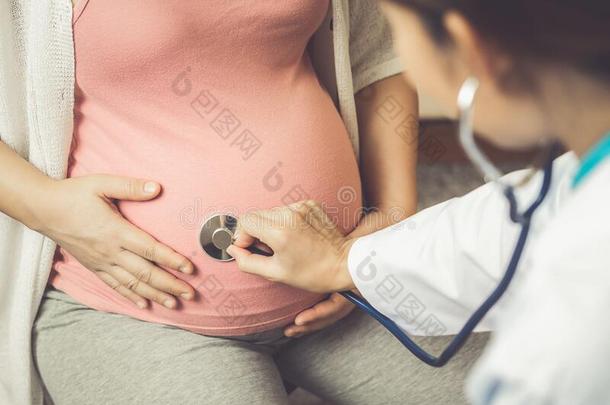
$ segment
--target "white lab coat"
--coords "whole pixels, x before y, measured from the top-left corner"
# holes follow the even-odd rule
[[[580,186],[573,190],[570,184],[579,162],[573,153],[569,153],[555,160],[553,182],[548,196],[534,216],[531,231],[521,264],[506,294],[482,322],[478,330],[494,330],[494,337],[471,374],[467,390],[471,401],[476,404],[610,404],[610,326],[606,311],[610,306],[610,160],[606,159]],[[468,194],[430,208],[392,227],[359,239],[349,252],[348,267],[356,285],[367,300],[412,335],[454,335],[498,283],[505,270],[520,228],[508,219],[508,203],[495,184],[487,184]],[[521,211],[537,197],[542,177],[540,172],[528,185],[517,190]],[[514,182],[522,176],[523,172],[506,175],[506,180]]]

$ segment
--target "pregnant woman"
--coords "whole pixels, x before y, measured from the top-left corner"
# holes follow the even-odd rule
[[[77,1],[74,22],[77,91],[75,109],[76,123],[68,176],[73,178],[100,173],[155,179],[164,189],[156,199],[147,202],[121,201],[116,206],[126,219],[162,243],[189,258],[197,271],[190,275],[172,273],[194,287],[196,297],[176,303],[170,299],[165,306],[153,302],[149,308],[139,309],[106,285],[95,273],[88,271],[63,248],[49,280],[52,285],[92,308],[177,326],[202,334],[220,336],[245,335],[284,326],[303,310],[324,298],[240,273],[234,262],[221,263],[203,253],[198,238],[201,223],[216,212],[238,215],[248,210],[284,205],[289,198],[299,200],[311,195],[324,199],[331,210],[337,210],[345,233],[355,228],[360,200],[360,180],[356,160],[345,128],[331,100],[319,84],[305,53],[307,42],[325,16],[328,4],[317,1],[261,2],[158,2],[152,6],[143,0],[111,5],[99,0]]]
[[[413,121],[415,99],[403,96],[406,84],[393,75],[399,72],[384,36],[375,40],[352,32],[350,52],[371,57],[353,78],[354,90],[368,89],[357,96],[360,140],[345,103],[340,102],[343,120],[315,70],[308,47],[316,47],[311,37],[327,23],[329,5],[338,28],[337,2],[315,0],[211,2],[194,0],[105,2],[100,0],[78,0],[72,15],[75,69],[74,129],[65,181],[44,180],[2,144],[2,157],[13,177],[1,184],[5,195],[2,211],[59,243],[33,332],[33,355],[48,400],[60,404],[85,403],[286,404],[285,381],[307,389],[338,404],[387,404],[411,397],[416,404],[424,398],[436,403],[461,391],[460,379],[471,359],[467,351],[452,370],[423,369],[373,321],[336,296],[324,297],[239,272],[234,262],[219,262],[204,254],[198,242],[199,228],[206,218],[216,213],[241,214],[310,198],[321,201],[344,233],[362,234],[389,225],[415,210],[414,163],[413,143],[396,124]],[[373,8],[361,4],[351,16],[354,31],[359,19],[370,18],[359,28],[385,33],[384,23]],[[22,185],[29,185],[40,206],[24,203]],[[432,388],[449,372],[456,379],[432,394]],[[378,210],[361,218],[363,197]],[[361,192],[361,177],[354,151],[359,151],[365,193]],[[412,375],[413,385],[387,384]],[[338,82],[339,99],[346,92]],[[335,49],[335,61],[343,54]]]

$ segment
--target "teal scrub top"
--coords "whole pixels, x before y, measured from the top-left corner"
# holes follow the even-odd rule
[[[610,157],[610,131],[591,149],[587,153],[582,159],[580,165],[574,178],[573,177],[572,187],[574,188],[581,184],[586,177],[593,172],[594,169],[606,159]]]

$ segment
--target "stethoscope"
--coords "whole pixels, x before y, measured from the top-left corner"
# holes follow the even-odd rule
[[[513,186],[505,183],[501,180],[502,174],[485,156],[477,147],[474,138],[472,120],[474,98],[480,82],[475,78],[469,78],[464,83],[458,95],[458,105],[460,112],[460,141],[465,151],[474,164],[488,181],[493,181],[500,186],[509,203],[509,213],[511,221],[521,225],[521,230],[505,273],[497,286],[467,321],[440,356],[435,356],[429,353],[412,340],[396,323],[376,309],[363,298],[351,291],[341,292],[343,296],[363,311],[373,317],[391,333],[412,353],[423,362],[434,367],[442,367],[456,354],[479,323],[504,294],[511,282],[521,260],[530,230],[532,217],[547,195],[551,185],[553,162],[558,149],[554,145],[544,168],[543,182],[536,200],[522,213],[519,213],[518,205]],[[211,257],[220,261],[229,261],[234,259],[225,251],[233,242],[238,218],[229,214],[217,214],[208,218],[202,226],[199,237],[200,246]],[[271,254],[255,247],[249,249],[258,254],[267,255]]]
[[[459,332],[455,336],[445,350],[437,357],[427,352],[417,344],[393,321],[374,308],[365,300],[351,291],[342,293],[346,298],[378,321],[390,332],[412,353],[423,362],[434,367],[442,367],[459,351],[475,328],[503,295],[510,284],[519,265],[530,230],[532,216],[544,200],[550,188],[552,176],[552,158],[545,164],[543,182],[537,198],[523,214],[518,213],[517,203],[513,186],[504,187],[504,193],[510,204],[510,217],[513,222],[521,225],[521,230],[505,273],[497,286],[476,311],[470,317]]]

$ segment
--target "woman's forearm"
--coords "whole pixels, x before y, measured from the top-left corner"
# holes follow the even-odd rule
[[[376,82],[359,92],[356,96],[360,134],[361,168],[366,207],[373,210],[361,222],[350,236],[361,236],[391,225],[415,213],[417,205],[416,174],[418,139],[418,104],[417,93],[399,74]]]
[[[52,184],[54,180],[47,176],[14,151],[3,142],[0,142],[0,172],[2,172],[0,179],[0,211],[20,222],[33,229],[38,229],[40,224],[36,215],[36,204],[44,204],[43,193]]]
[[[53,240],[86,268],[94,272],[102,281],[141,308],[147,307],[147,299],[171,309],[178,307],[174,295],[190,301],[194,296],[194,290],[189,284],[168,273],[165,267],[188,274],[193,273],[193,265],[188,259],[162,244],[124,219],[112,203],[112,199],[146,201],[156,197],[160,191],[160,185],[144,180],[99,174],[61,180],[55,180],[45,175],[0,141],[0,169],[3,174],[0,178],[0,211]]]

